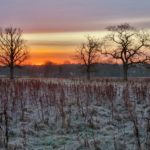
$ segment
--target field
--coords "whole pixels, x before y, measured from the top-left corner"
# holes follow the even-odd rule
[[[127,82],[123,82],[122,80],[112,79],[96,79],[91,81],[64,79],[17,79],[13,81],[6,79],[1,79],[0,82],[0,149],[2,150],[6,149],[11,150],[149,150],[150,148],[150,79],[138,79],[136,80],[132,79]]]

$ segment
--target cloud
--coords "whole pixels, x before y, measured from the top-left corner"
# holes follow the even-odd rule
[[[79,43],[74,41],[70,42],[64,41],[29,41],[29,44],[33,46],[53,46],[62,47],[66,46],[64,47],[69,46],[75,46],[79,44]]]
[[[20,27],[26,32],[63,32],[92,31],[101,30],[111,23],[115,22],[124,22],[124,20],[127,22],[131,22],[139,26],[146,27],[149,25],[149,21],[145,20],[138,20],[138,24],[136,19],[141,18],[148,18],[150,11],[149,7],[150,5],[150,1],[146,0],[127,0],[123,1],[119,0],[85,0],[87,1],[81,0],[62,0],[58,1],[54,0],[43,0],[45,1],[39,0],[12,0],[14,1],[6,0],[1,0],[0,10],[0,14],[1,26],[15,26]]]
[[[149,28],[150,26],[150,17],[139,17],[135,18],[129,17],[130,18],[125,18],[119,19],[121,18],[113,19],[105,20],[103,26],[106,26],[104,27],[111,25],[116,25],[124,23],[128,23],[134,26],[136,26],[140,28]],[[96,21],[92,23],[96,25],[95,26],[101,25],[103,24],[99,21]]]

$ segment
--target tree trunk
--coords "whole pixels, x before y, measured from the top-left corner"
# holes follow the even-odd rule
[[[125,63],[123,66],[124,79],[124,81],[127,81],[128,79],[128,67]]]
[[[10,67],[10,79],[14,79],[14,66],[12,64]]]
[[[87,71],[87,80],[90,80],[91,79],[90,68],[88,66],[86,73]]]

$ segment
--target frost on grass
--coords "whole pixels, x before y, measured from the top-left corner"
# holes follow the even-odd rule
[[[0,149],[17,150],[94,150],[141,150],[143,149],[150,150],[150,84],[148,80],[143,79],[136,81],[133,80],[126,82],[111,80],[94,80],[90,82],[78,80],[52,79],[22,79],[11,82],[8,80],[2,79],[0,82]]]

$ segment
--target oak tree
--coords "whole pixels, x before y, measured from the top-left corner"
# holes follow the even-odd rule
[[[134,65],[137,64],[144,63],[148,63],[150,59],[148,52],[150,48],[150,36],[147,31],[142,30],[138,30],[128,24],[122,24],[120,25],[107,27],[107,28],[110,33],[111,34],[106,35],[103,42],[103,47],[104,49],[102,50],[104,54],[118,60],[122,63],[123,67],[124,76],[124,80],[127,80],[128,78],[128,69]]]
[[[27,59],[29,55],[25,42],[22,37],[22,30],[18,28],[14,28],[10,27],[11,28],[1,29],[0,32],[0,63],[4,65],[9,67],[10,71],[10,79],[13,79],[14,77],[14,70],[15,66],[19,65]]]

